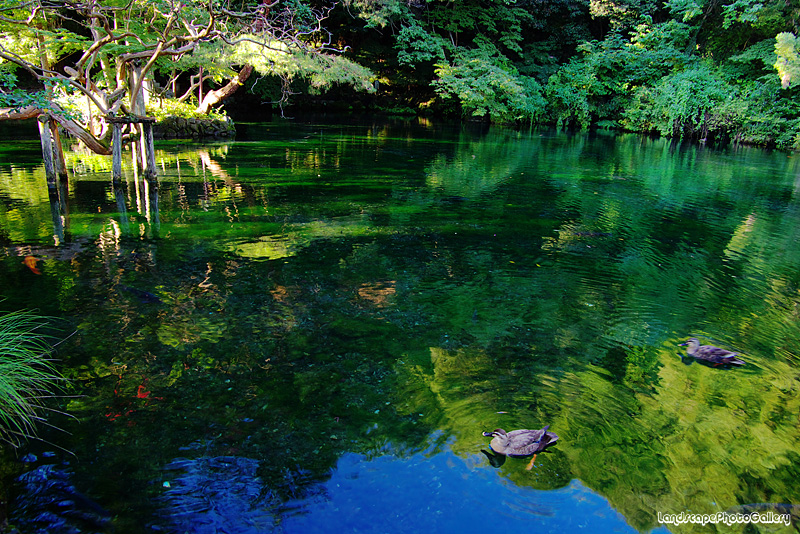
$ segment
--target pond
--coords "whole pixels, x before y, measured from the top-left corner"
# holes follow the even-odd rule
[[[0,230],[3,310],[34,309],[53,318],[58,366],[71,381],[39,437],[13,456],[24,474],[15,485],[11,524],[54,532],[353,532],[481,531],[512,528],[539,531],[694,532],[697,524],[669,524],[674,515],[761,511],[760,522],[727,527],[716,515],[703,531],[795,532],[800,500],[800,169],[797,155],[742,148],[715,149],[635,136],[445,125],[418,121],[339,122],[289,121],[239,125],[237,140],[223,143],[157,142],[158,181],[150,184],[126,165],[123,183],[111,184],[109,159],[69,150],[70,179],[49,192],[36,137],[4,138],[0,154]],[[529,460],[493,456],[483,431],[546,427],[560,437],[526,469]],[[677,346],[688,338],[740,351],[743,367],[703,365]]]

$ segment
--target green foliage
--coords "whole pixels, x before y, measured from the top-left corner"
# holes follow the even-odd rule
[[[437,65],[436,72],[438,78],[432,83],[442,97],[457,99],[465,112],[475,117],[489,117],[497,121],[512,121],[537,118],[542,114],[545,105],[541,86],[531,77],[521,76],[498,55],[491,55],[485,50],[460,50],[454,62]]]
[[[593,18],[602,17],[608,19],[610,26],[616,30],[625,30],[633,28],[644,22],[651,21],[651,15],[656,11],[657,7],[656,3],[651,0],[590,0],[590,13]]]
[[[786,148],[796,147],[800,123],[800,104],[794,100],[781,95],[777,79],[771,76],[758,81],[739,80],[735,85],[721,76],[720,71],[704,64],[666,77],[653,87],[642,87],[636,93],[632,102],[623,114],[622,125],[626,128],[637,131],[653,131],[666,136],[679,138],[688,137],[703,139],[712,138],[720,140]]]
[[[783,88],[788,88],[792,83],[800,79],[800,39],[791,33],[785,32],[777,35],[775,45],[775,52],[777,56],[777,60],[774,66],[777,69]]]
[[[345,4],[348,8],[353,7],[358,17],[366,21],[366,28],[384,27],[404,12],[405,4],[398,0],[345,0]]]
[[[159,121],[169,117],[226,120],[226,113],[222,110],[211,110],[208,114],[198,112],[196,106],[185,102],[181,102],[176,99],[168,98],[153,100],[147,108],[148,115],[154,117]]]
[[[732,56],[718,66],[719,71],[729,83],[736,85],[747,84],[766,76],[774,77],[774,64],[776,59],[775,50],[775,40],[771,38],[756,43],[746,48],[742,53]]]
[[[18,87],[18,79],[16,74],[8,63],[0,63],[0,108],[5,107],[17,110],[31,106],[44,110],[56,110],[55,99],[52,95],[67,95],[71,93],[69,86],[62,80],[56,79],[44,79],[44,90],[30,91]],[[74,118],[80,115],[78,111],[72,108],[67,98],[60,98],[57,110],[61,115]]]
[[[300,68],[300,77],[309,81],[312,89],[318,91],[325,89],[337,84],[349,85],[358,90],[369,92],[374,92],[373,80],[374,76],[370,70],[340,55],[299,53],[295,55],[296,61]]]
[[[663,76],[683,66],[689,59],[678,48],[686,38],[686,26],[678,23],[669,23],[653,27],[640,26],[629,41],[616,34],[603,41],[587,43],[580,48],[583,56],[572,60],[549,79],[546,88],[551,118],[560,124],[576,124],[582,127],[587,127],[596,120],[615,120],[630,101],[632,93],[638,88],[658,81]]]
[[[447,41],[437,35],[429,33],[421,26],[417,24],[412,24],[403,27],[396,37],[397,58],[400,65],[414,66],[423,62],[441,61],[445,59],[446,52],[452,48]]]
[[[32,93],[20,90],[17,86],[17,75],[10,69],[8,64],[0,63],[0,107],[7,107],[18,110],[27,106],[33,103],[44,103],[46,100],[42,92]]]
[[[341,55],[318,52],[311,53],[293,48],[277,41],[265,42],[254,35],[245,35],[235,46],[219,46],[215,52],[207,49],[205,53],[209,61],[202,61],[203,65],[211,66],[222,73],[232,65],[250,64],[261,76],[276,76],[289,82],[297,80],[305,80],[313,90],[324,90],[336,84],[350,85],[358,90],[374,92],[372,71]]]
[[[736,121],[736,112],[728,105],[736,90],[723,80],[707,65],[701,64],[684,71],[666,76],[653,87],[642,87],[636,93],[631,107],[624,114],[623,125],[634,130],[647,131],[657,131],[663,135],[681,138],[685,135],[700,135],[703,139],[714,125],[722,126]]]
[[[28,311],[6,313],[0,317],[0,440],[16,447],[26,440],[35,436],[37,422],[42,420],[41,413],[44,399],[51,395],[61,377],[46,356],[51,350],[47,336],[40,332],[46,319]]]
[[[735,22],[744,23],[753,23],[757,21],[757,15],[765,5],[761,2],[752,0],[734,0],[732,3],[724,5],[722,9],[723,13],[723,22],[722,27],[726,29],[730,28]]]
[[[741,141],[762,146],[777,146],[783,148],[800,148],[800,101],[786,94],[782,91],[777,78],[773,76],[767,76],[762,81],[748,84],[740,90],[740,99],[746,107],[740,114],[741,122],[740,131],[738,135]]]
[[[706,5],[706,0],[668,0],[665,3],[665,7],[670,11],[672,15],[678,18],[682,22],[686,23],[691,21],[703,13]]]
[[[560,126],[568,124],[576,124],[584,128],[588,127],[591,123],[592,117],[592,106],[589,100],[594,96],[603,93],[602,87],[595,74],[584,61],[576,60],[570,62],[550,78],[545,89],[551,116]]]

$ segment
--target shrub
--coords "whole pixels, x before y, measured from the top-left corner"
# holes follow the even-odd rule
[[[584,128],[598,121],[616,121],[631,102],[632,96],[638,88],[654,84],[664,76],[683,68],[689,57],[681,50],[687,33],[683,24],[667,23],[653,26],[641,25],[630,39],[615,34],[600,42],[588,42],[579,47],[580,56],[573,59],[549,78],[545,91],[549,105],[550,118],[560,125],[576,124]]]
[[[532,77],[522,76],[498,54],[489,54],[484,50],[461,50],[452,63],[438,64],[436,70],[438,78],[433,84],[438,94],[445,98],[457,98],[463,111],[475,117],[488,117],[497,122],[510,122],[524,120],[535,120],[544,110],[545,102],[542,96],[542,88]]]
[[[681,138],[686,136],[704,138],[710,133],[721,133],[735,127],[736,123],[741,123],[742,106],[736,106],[732,100],[737,90],[728,84],[707,66],[700,64],[692,68],[666,76],[653,87],[641,87],[636,91],[632,104],[623,114],[622,125],[628,129],[640,131],[656,131],[665,136]]]
[[[148,115],[154,117],[159,121],[163,120],[168,117],[174,117],[204,119],[210,119],[225,120],[226,116],[223,111],[213,109],[207,114],[198,112],[195,105],[179,101],[176,99],[163,98],[165,99],[154,100],[148,105],[147,112]]]

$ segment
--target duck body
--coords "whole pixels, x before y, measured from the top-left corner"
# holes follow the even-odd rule
[[[492,451],[498,454],[513,457],[524,457],[534,455],[554,443],[558,440],[558,436],[552,432],[548,431],[549,425],[541,429],[535,430],[523,429],[507,432],[502,429],[496,429],[491,432],[483,432],[484,436],[493,438],[490,444]]]
[[[687,346],[686,353],[695,359],[707,361],[715,366],[724,365],[743,365],[746,363],[737,357],[738,353],[710,345],[701,345],[697,338],[691,338],[678,346]]]

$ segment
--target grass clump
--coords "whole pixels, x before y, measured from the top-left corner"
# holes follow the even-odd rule
[[[17,311],[0,316],[0,441],[15,447],[36,436],[36,425],[44,420],[41,414],[45,409],[44,400],[51,397],[59,382],[63,379],[47,356],[51,353],[50,337],[40,331],[46,322],[45,318],[28,311]]]

